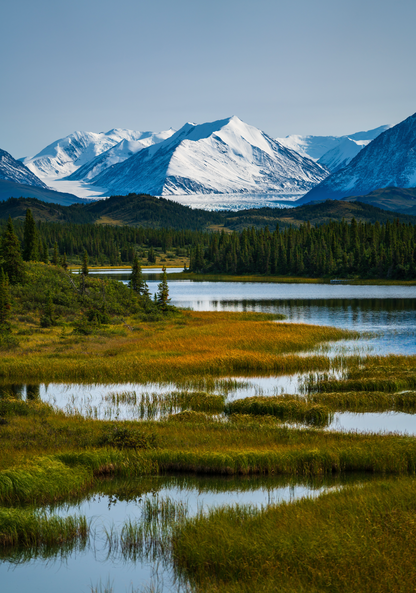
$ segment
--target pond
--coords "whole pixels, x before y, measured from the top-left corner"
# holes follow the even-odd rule
[[[291,502],[306,497],[315,497],[324,492],[348,484],[362,483],[376,478],[369,474],[352,474],[345,476],[330,476],[319,479],[291,478],[272,476],[231,477],[160,476],[125,482],[114,480],[103,481],[94,491],[83,497],[48,509],[49,513],[64,516],[82,514],[91,522],[89,542],[62,555],[58,550],[49,554],[49,558],[24,558],[15,553],[5,554],[0,562],[1,591],[13,593],[89,593],[96,587],[104,593],[106,583],[112,583],[114,593],[123,593],[144,590],[145,586],[153,585],[156,591],[186,591],[186,587],[177,582],[169,554],[166,536],[170,533],[174,522],[218,506],[233,504],[250,505],[256,508],[266,507],[286,501]],[[120,538],[123,525],[130,520],[142,535],[135,549],[128,551],[121,546]]]

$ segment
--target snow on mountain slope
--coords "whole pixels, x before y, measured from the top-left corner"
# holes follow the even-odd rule
[[[68,176],[80,167],[89,162],[96,157],[114,146],[123,140],[139,140],[143,136],[149,133],[138,132],[119,128],[115,128],[105,133],[98,133],[77,131],[61,139],[54,142],[33,157],[28,157],[23,160],[24,164],[34,173],[41,178],[56,178]]]
[[[26,198],[36,198],[42,201],[55,204],[60,204],[66,206],[76,203],[83,203],[85,201],[72,194],[55,191],[48,188],[18,183],[7,180],[0,179],[0,201],[5,201],[12,197],[17,198],[23,197]]]
[[[335,136],[290,135],[284,138],[275,138],[279,143],[293,150],[306,157],[316,161],[324,155],[325,153],[334,148],[339,144],[339,137]]]
[[[334,149],[347,138],[357,142],[364,141],[371,141],[391,126],[385,125],[372,130],[359,132],[350,135],[336,136],[291,135],[284,138],[277,138],[277,141],[295,151],[314,160],[321,162],[320,160],[325,154]]]
[[[168,130],[157,133],[147,132],[141,133],[140,140],[129,140],[125,139],[120,142],[99,155],[79,168],[66,179],[70,180],[82,180],[87,181],[98,175],[111,166],[124,161],[139,151],[152,145],[163,141],[172,136],[176,132],[171,128]]]
[[[344,138],[337,146],[323,155],[318,161],[321,164],[325,166],[333,173],[339,170],[347,165],[371,140],[353,140],[350,138]]]
[[[297,202],[302,203],[315,200],[332,199],[339,199],[347,196],[364,195],[376,189],[388,187],[397,187],[408,188],[416,186],[416,113],[399,124],[388,129],[368,144],[346,167],[331,175]]]
[[[141,192],[156,195],[175,195],[243,192],[248,193],[272,192],[290,194],[297,194],[305,192],[326,177],[328,173],[325,168],[285,147],[256,128],[246,124],[236,117],[198,125],[188,123],[166,140],[142,150],[123,162],[112,166],[91,181],[113,193]]]
[[[0,149],[0,179],[30,186],[34,186],[42,188],[48,187],[32,172],[23,164],[19,161],[15,160],[8,152]]]

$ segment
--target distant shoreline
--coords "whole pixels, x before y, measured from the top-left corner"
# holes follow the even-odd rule
[[[203,274],[197,274],[190,272],[179,272],[170,274],[169,280],[186,280],[224,282],[250,282],[255,283],[260,282],[288,284],[286,283],[307,284],[331,284],[331,279],[321,278],[274,276],[250,275]],[[377,279],[347,279],[342,282],[343,285],[403,285],[416,286],[416,280],[399,280]],[[111,270],[131,269],[131,266],[125,265],[117,266],[89,266],[90,271],[99,270]],[[162,265],[158,264],[149,266],[141,266],[142,270],[153,269],[156,267],[162,267]],[[73,271],[77,271],[82,268],[79,266],[68,266]],[[167,270],[168,269],[181,267],[177,265],[166,265]]]

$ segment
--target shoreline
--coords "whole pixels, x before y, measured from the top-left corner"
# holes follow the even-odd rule
[[[224,282],[280,283],[285,284],[289,283],[304,284],[326,284],[330,285],[332,279],[321,278],[299,277],[274,276],[252,275],[203,274],[198,274],[191,272],[176,272],[171,274],[170,280],[188,280],[201,281]],[[416,280],[400,280],[378,279],[347,279],[336,284],[343,285],[401,285],[416,286]],[[128,270],[132,267],[128,265],[122,265],[118,266],[89,266],[89,270],[93,271],[100,270],[112,272],[118,270]],[[141,266],[142,270],[152,269],[163,266],[159,264],[155,264],[150,266]],[[67,266],[72,271],[79,271],[81,266]],[[165,265],[166,269],[178,268],[178,265]]]

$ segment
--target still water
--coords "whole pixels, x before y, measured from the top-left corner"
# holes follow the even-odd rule
[[[250,505],[256,508],[262,508],[285,501],[290,502],[306,497],[315,497],[324,492],[347,485],[375,479],[370,475],[363,474],[350,476],[330,476],[314,481],[306,479],[269,476],[234,477],[158,476],[124,484],[115,480],[98,486],[94,492],[76,501],[65,503],[48,510],[53,514],[64,516],[82,514],[91,522],[91,532],[87,545],[62,557],[58,552],[47,560],[38,559],[22,560],[15,556],[6,557],[0,563],[1,592],[9,593],[91,593],[91,589],[102,584],[101,592],[107,583],[112,583],[114,593],[124,593],[144,590],[144,586],[154,585],[157,592],[186,591],[185,587],[175,580],[175,575],[168,551],[162,554],[160,544],[165,534],[170,532],[173,523],[163,523],[154,511],[164,505],[179,510],[182,517],[190,517],[218,506],[233,504]],[[123,524],[129,520],[142,527],[145,535],[135,554],[123,552],[119,540]],[[107,533],[112,535],[112,548]]]
[[[377,285],[288,284],[253,282],[219,282],[169,279],[169,294],[173,305],[199,311],[250,311],[284,314],[289,322],[328,325],[363,332],[362,339],[342,341],[332,345],[327,354],[331,356],[339,354],[416,354],[416,286],[396,285]],[[153,297],[161,277],[159,268],[143,270]],[[131,270],[97,271],[97,275],[114,278],[127,283]],[[173,268],[167,271],[173,274],[181,269]]]

